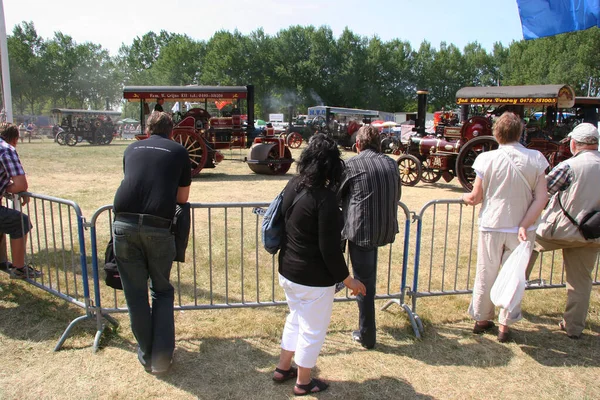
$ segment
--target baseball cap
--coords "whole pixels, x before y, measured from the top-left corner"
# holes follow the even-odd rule
[[[598,144],[600,137],[597,127],[590,123],[581,123],[574,128],[573,131],[568,134],[568,138],[569,137],[579,143],[586,144]]]

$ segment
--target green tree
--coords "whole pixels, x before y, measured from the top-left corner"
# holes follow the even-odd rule
[[[158,35],[151,31],[141,37],[136,37],[130,46],[122,45],[118,54],[117,63],[123,74],[123,80],[126,85],[153,85],[154,83],[150,69],[158,59],[160,52],[160,48],[167,43],[173,35],[163,30]]]
[[[270,58],[273,64],[275,80],[272,82],[274,93],[268,104],[264,104],[265,109],[279,109],[289,102],[295,102],[303,107],[320,101],[319,96],[314,89],[314,79],[311,59],[312,36],[314,32],[314,27],[291,26],[287,29],[279,31],[273,39],[273,53]]]
[[[210,85],[244,85],[248,83],[249,77],[248,60],[244,50],[249,47],[248,43],[249,39],[236,30],[232,33],[225,31],[220,31],[214,34],[212,38],[206,43],[206,53],[200,77],[200,83]]]
[[[463,67],[463,79],[466,84],[472,86],[492,86],[497,84],[496,72],[494,64],[494,58],[483,49],[479,43],[475,42],[466,45],[463,51],[464,62]]]
[[[337,44],[339,55],[339,71],[334,81],[339,89],[338,101],[340,106],[355,108],[366,108],[368,104],[363,94],[367,92],[369,83],[367,79],[369,66],[368,61],[368,39],[355,34],[346,27],[338,39]]]
[[[200,73],[203,69],[203,64],[205,49],[205,43],[195,41],[186,35],[181,35],[177,34],[171,36],[169,40],[160,48],[158,56],[152,65],[150,71],[154,85],[168,85],[181,86],[195,84],[200,80]]]
[[[44,40],[37,34],[33,22],[22,22],[22,24],[14,27],[12,36],[7,39],[11,77],[11,90],[14,100],[16,110],[21,114],[25,114],[27,111],[32,114],[39,114],[43,105],[44,100],[48,93],[44,84],[45,76],[45,66],[42,60],[45,46]]]

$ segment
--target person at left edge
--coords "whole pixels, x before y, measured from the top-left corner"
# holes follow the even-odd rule
[[[124,178],[115,195],[114,202],[115,221],[114,226],[114,251],[129,311],[131,327],[138,344],[138,358],[146,371],[159,375],[167,372],[172,364],[175,341],[173,308],[174,298],[174,289],[169,280],[171,268],[176,252],[175,241],[170,229],[177,203],[184,203],[188,200],[191,182],[191,168],[187,149],[170,139],[174,122],[165,112],[153,112],[148,118],[146,127],[149,138],[129,145],[125,151],[123,159]],[[150,278],[151,306],[148,297],[148,279]]]
[[[11,279],[31,279],[41,277],[42,273],[31,266],[25,264],[26,243],[27,235],[32,227],[29,217],[18,210],[0,205],[0,233],[10,235],[12,263],[5,261]],[[28,187],[27,179],[16,150],[19,137],[19,132],[16,125],[9,123],[0,123],[0,197],[5,193],[15,194],[26,191]],[[21,196],[22,207],[30,200],[27,196]]]

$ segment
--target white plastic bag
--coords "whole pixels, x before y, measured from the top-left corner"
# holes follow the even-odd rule
[[[521,302],[524,292],[526,284],[526,279],[525,275],[532,251],[532,245],[530,241],[520,243],[517,247],[510,255],[502,267],[500,272],[493,285],[491,291],[491,299],[494,304],[511,312]]]

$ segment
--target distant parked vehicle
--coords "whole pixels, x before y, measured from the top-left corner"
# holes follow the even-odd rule
[[[58,129],[53,128],[56,132],[55,141],[60,145],[74,146],[78,143],[84,140],[91,144],[98,145],[107,145],[112,142],[116,129],[112,119],[118,117],[122,114],[117,111],[84,110],[76,109],[51,109],[58,126],[64,131],[59,133]]]

